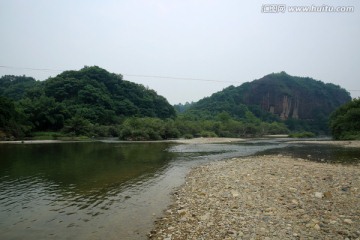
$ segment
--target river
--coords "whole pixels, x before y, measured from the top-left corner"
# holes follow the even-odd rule
[[[0,239],[145,239],[154,222],[171,202],[171,192],[183,183],[186,175],[191,168],[200,164],[235,157],[256,154],[282,154],[286,153],[319,161],[331,161],[335,159],[343,161],[357,161],[360,155],[358,149],[353,152],[339,147],[289,144],[287,139],[260,139],[237,143],[209,144],[143,143],[128,143],[113,141],[43,144],[0,144]]]

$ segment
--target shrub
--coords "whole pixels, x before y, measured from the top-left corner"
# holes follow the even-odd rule
[[[348,139],[350,140],[355,139],[359,139],[360,131],[360,97],[351,101],[343,105],[337,109],[331,114],[330,119],[330,127],[333,138],[339,140],[344,140]]]
[[[208,137],[212,138],[213,137],[217,137],[217,136],[214,132],[208,131],[203,131],[200,133],[201,137]]]
[[[289,134],[289,137],[292,138],[312,138],[316,136],[314,133],[310,132],[300,132],[298,133],[293,133]]]

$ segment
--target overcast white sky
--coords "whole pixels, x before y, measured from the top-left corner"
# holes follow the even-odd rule
[[[196,101],[232,84],[237,86],[244,82],[251,81],[273,72],[286,71],[289,75],[313,77],[318,80],[337,84],[348,90],[360,90],[360,1],[344,0],[302,0],[292,1],[252,0],[246,1],[232,0],[56,0],[0,0],[0,65],[13,67],[9,68],[0,67],[0,75],[28,75],[40,80],[59,74],[62,70],[79,69],[85,65],[89,66],[96,65],[111,72],[123,74],[125,79],[148,86],[167,98],[172,104]],[[354,6],[354,13],[291,13],[287,10],[283,13],[262,13],[262,5],[284,3],[288,6]],[[216,80],[224,82],[200,81],[184,79],[137,77],[131,75],[164,76]],[[360,97],[360,91],[351,91],[352,97]],[[30,70],[24,68],[51,69],[61,71]]]

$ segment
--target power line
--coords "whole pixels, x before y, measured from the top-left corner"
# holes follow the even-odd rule
[[[135,77],[153,78],[170,79],[180,80],[195,81],[201,81],[214,82],[233,83],[241,83],[236,81],[231,81],[212,79],[192,78],[177,77],[167,76],[148,75],[128,74],[120,74],[124,76]],[[15,69],[25,70],[40,71],[51,71],[62,72],[67,70],[60,69],[40,68],[36,68],[20,67],[10,66],[0,65],[0,68]],[[346,91],[355,92],[360,92],[360,90],[348,90]]]
[[[22,67],[8,66],[0,65],[0,68],[12,69],[25,70],[40,71],[55,71],[59,72],[64,71],[66,70],[56,69],[40,68],[32,68]]]
[[[236,83],[240,83],[239,82],[233,81],[220,80],[212,79],[192,78],[178,77],[164,76],[160,76],[144,75],[126,74],[121,74],[123,75],[133,77],[138,77],[155,78],[170,79],[181,80],[198,81],[218,82]]]
[[[130,77],[134,77],[153,78],[170,79],[179,80],[198,81],[217,82],[234,83],[238,83],[240,82],[232,81],[220,80],[212,79],[192,78],[177,77],[167,76],[161,76],[147,75],[127,74],[121,74],[121,75]],[[23,70],[40,71],[53,71],[60,72],[65,71],[67,70],[58,69],[38,68],[17,67],[12,66],[8,66],[0,65],[0,68],[13,69]]]

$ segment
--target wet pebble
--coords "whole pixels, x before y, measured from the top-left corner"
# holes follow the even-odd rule
[[[149,235],[149,239],[170,239],[174,240],[187,239],[347,239],[360,239],[360,166],[349,166],[310,162],[302,159],[295,159],[277,154],[276,156],[259,156],[242,158],[216,162],[193,169],[187,178],[186,183],[174,193],[174,203],[164,213],[165,217],[158,220],[155,224],[155,229]]]

